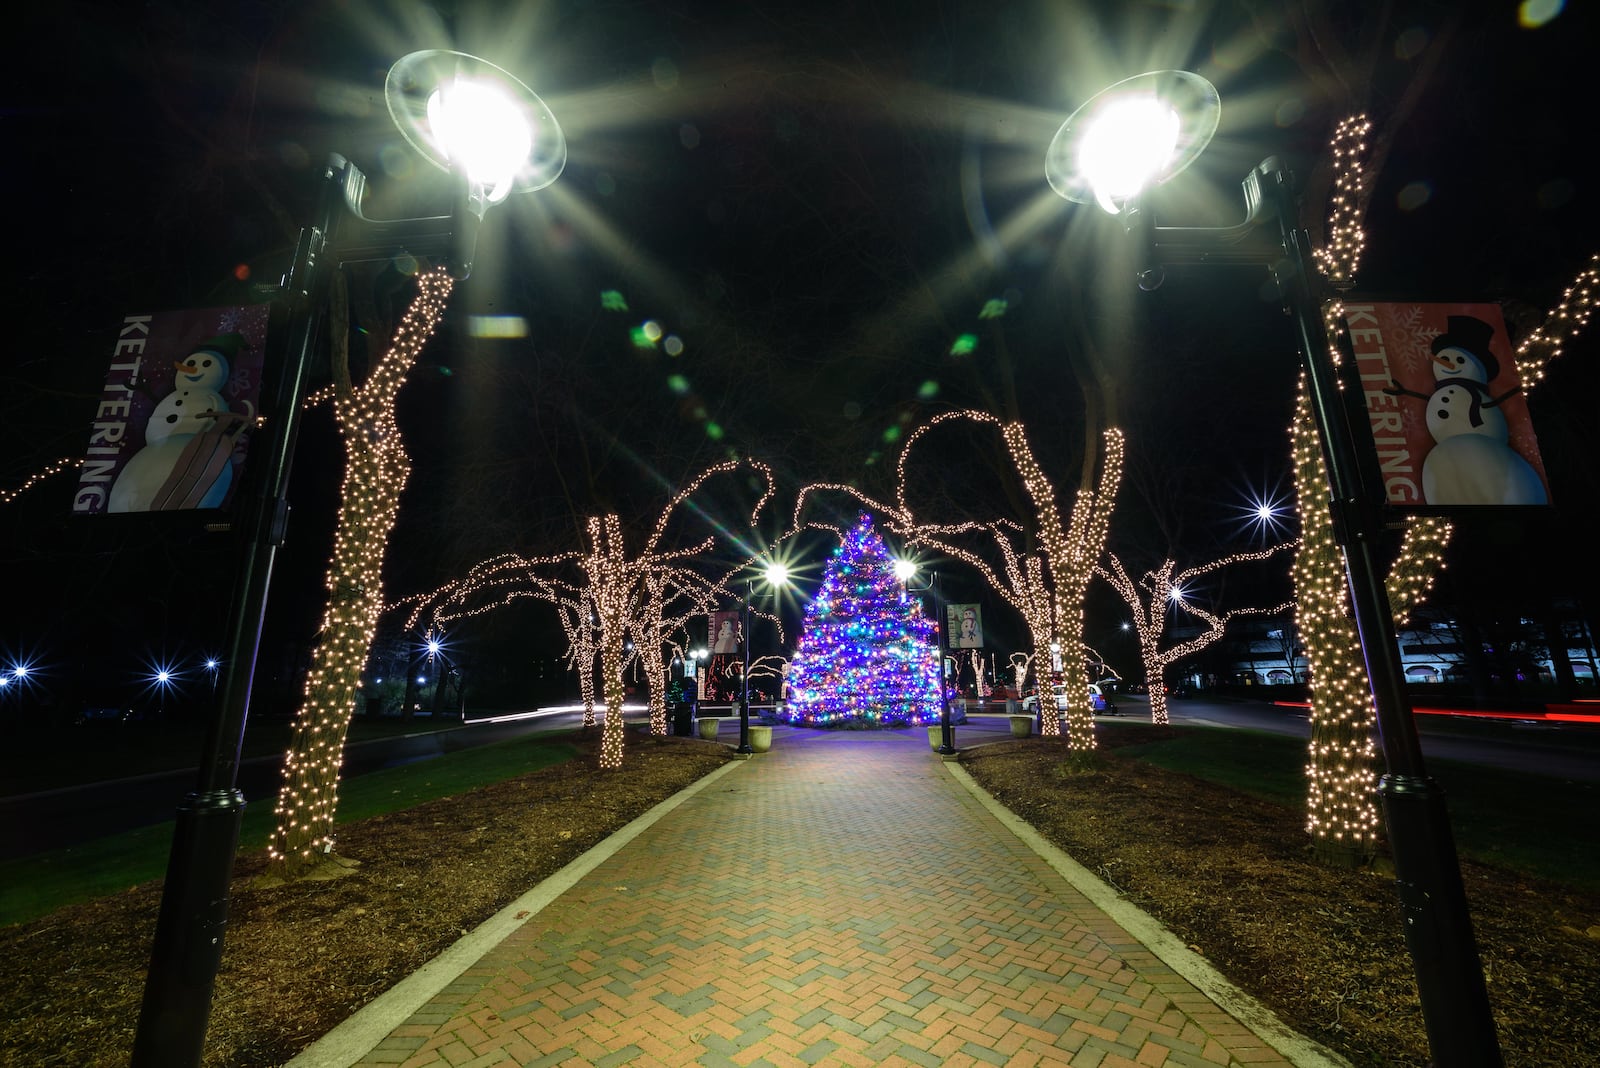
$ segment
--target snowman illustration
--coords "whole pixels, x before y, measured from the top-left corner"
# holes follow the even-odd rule
[[[236,356],[246,341],[235,332],[206,340],[175,365],[174,389],[157,403],[146,424],[144,446],[130,457],[111,488],[107,511],[120,512],[219,507],[225,498],[233,477],[231,459],[238,433],[248,424],[249,416],[232,412],[221,391],[229,379],[229,356]]]
[[[1431,342],[1434,389],[1429,395],[1405,388],[1396,379],[1386,393],[1423,399],[1426,426],[1435,443],[1422,463],[1422,497],[1429,505],[1540,505],[1548,502],[1543,482],[1530,463],[1509,445],[1509,426],[1501,405],[1521,391],[1520,385],[1496,396],[1490,386],[1499,373],[1499,362],[1489,349],[1494,327],[1472,316],[1449,316],[1446,331]]]

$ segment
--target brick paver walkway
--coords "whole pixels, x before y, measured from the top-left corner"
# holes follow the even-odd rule
[[[1061,1064],[1100,1066],[1282,1065],[1289,1063],[1093,906],[971,796],[929,751],[922,732],[782,732],[769,752],[742,764],[678,807],[540,911],[356,1063],[417,1068],[501,1068],[552,1065],[864,1065]]]

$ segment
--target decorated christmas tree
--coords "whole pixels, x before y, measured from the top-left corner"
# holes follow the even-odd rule
[[[819,591],[806,609],[803,634],[789,669],[790,698],[787,711],[794,722],[812,725],[835,724],[854,720],[890,725],[937,721],[939,714],[939,663],[934,621],[925,615],[919,598],[909,595],[894,573],[894,560],[864,513],[830,559]]]

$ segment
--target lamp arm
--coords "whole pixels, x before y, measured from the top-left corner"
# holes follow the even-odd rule
[[[478,232],[487,203],[480,187],[476,190],[463,178],[457,178],[450,215],[388,220],[367,218],[362,209],[367,186],[366,176],[355,164],[337,153],[330,155],[329,168],[342,193],[346,215],[333,223],[329,245],[338,264],[390,260],[400,248],[413,254],[444,259],[456,280],[465,279],[470,273]]]
[[[1269,265],[1284,255],[1279,235],[1262,230],[1262,224],[1272,218],[1277,208],[1262,186],[1265,180],[1275,178],[1285,171],[1281,161],[1275,156],[1264,160],[1247,174],[1241,184],[1245,205],[1245,219],[1236,225],[1224,227],[1171,227],[1154,225],[1153,214],[1132,203],[1124,214],[1124,226],[1139,239],[1140,247],[1146,251],[1146,261],[1153,267],[1172,265]]]

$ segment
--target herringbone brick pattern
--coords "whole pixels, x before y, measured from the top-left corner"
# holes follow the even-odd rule
[[[773,747],[682,804],[531,919],[358,1062],[414,1068],[502,1068],[553,1065],[893,1065],[1062,1064],[1093,1066],[1283,1065],[1289,1063],[1103,915],[970,797],[929,752],[921,732],[778,732]]]

